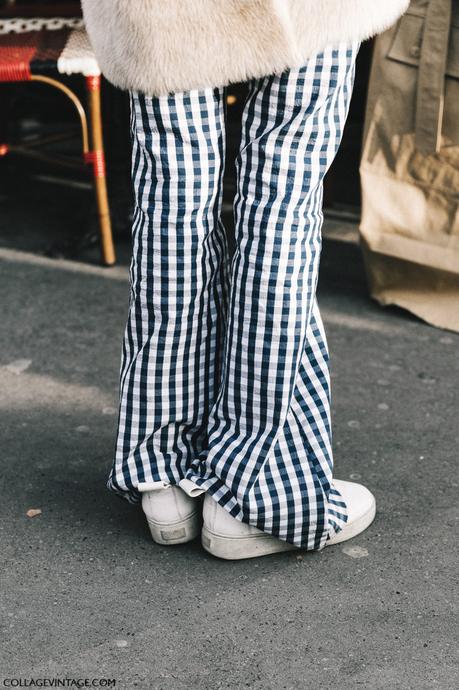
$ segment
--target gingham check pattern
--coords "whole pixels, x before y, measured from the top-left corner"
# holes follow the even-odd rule
[[[317,551],[347,521],[347,507],[332,483],[330,396],[327,344],[315,295],[321,242],[323,178],[339,146],[351,94],[357,45],[341,45],[322,52],[300,69],[252,81],[244,110],[242,139],[237,164],[238,189],[235,201],[236,251],[230,263],[225,233],[220,219],[225,148],[225,90],[209,89],[154,98],[132,93],[133,176],[136,202],[133,236],[130,311],[124,342],[121,376],[121,398],[116,459],[107,485],[132,502],[139,501],[138,482],[164,481],[175,484],[185,477],[207,490],[232,516],[300,547]]]

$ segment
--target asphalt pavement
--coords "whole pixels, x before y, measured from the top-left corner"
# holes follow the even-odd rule
[[[375,493],[379,510],[374,524],[358,538],[318,553],[287,553],[250,561],[222,562],[205,553],[198,543],[168,549],[152,543],[141,512],[104,489],[114,447],[121,338],[127,311],[127,244],[121,248],[121,265],[111,270],[87,263],[42,257],[36,250],[39,230],[30,230],[31,220],[12,226],[5,211],[0,236],[1,337],[0,374],[2,499],[0,505],[2,642],[0,682],[10,679],[115,679],[117,688],[186,689],[344,689],[450,690],[459,686],[457,659],[457,612],[453,595],[457,582],[457,496],[459,335],[434,329],[399,310],[381,308],[368,298],[358,246],[325,241],[319,295],[332,357],[335,476],[365,483]],[[42,512],[30,518],[29,510]]]

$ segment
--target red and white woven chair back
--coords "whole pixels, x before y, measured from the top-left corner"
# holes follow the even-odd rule
[[[53,70],[66,75],[79,74],[89,77],[100,76],[100,71],[81,18],[44,18],[37,17],[33,18],[22,18],[0,19],[0,81],[22,81],[29,80],[32,74],[43,74]]]

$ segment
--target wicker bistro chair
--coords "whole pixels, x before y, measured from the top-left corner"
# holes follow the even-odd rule
[[[114,265],[115,255],[108,201],[101,112],[101,74],[81,18],[59,18],[20,18],[0,19],[0,82],[39,82],[59,90],[73,103],[81,125],[83,157],[84,163],[92,167],[97,204],[102,258],[104,265]],[[82,75],[85,79],[88,96],[89,116],[77,95],[58,78],[62,75]],[[15,147],[0,143],[0,155],[5,155],[9,152],[27,153],[25,146]],[[39,153],[32,151],[33,157],[40,157]]]

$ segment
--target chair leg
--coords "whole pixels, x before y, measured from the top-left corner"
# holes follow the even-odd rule
[[[101,110],[101,77],[88,77],[86,81],[89,101],[92,142],[92,150],[89,155],[89,160],[93,166],[95,187],[98,212],[102,257],[104,265],[113,265],[116,260],[111,223],[107,191],[105,157],[103,145],[103,140]]]

